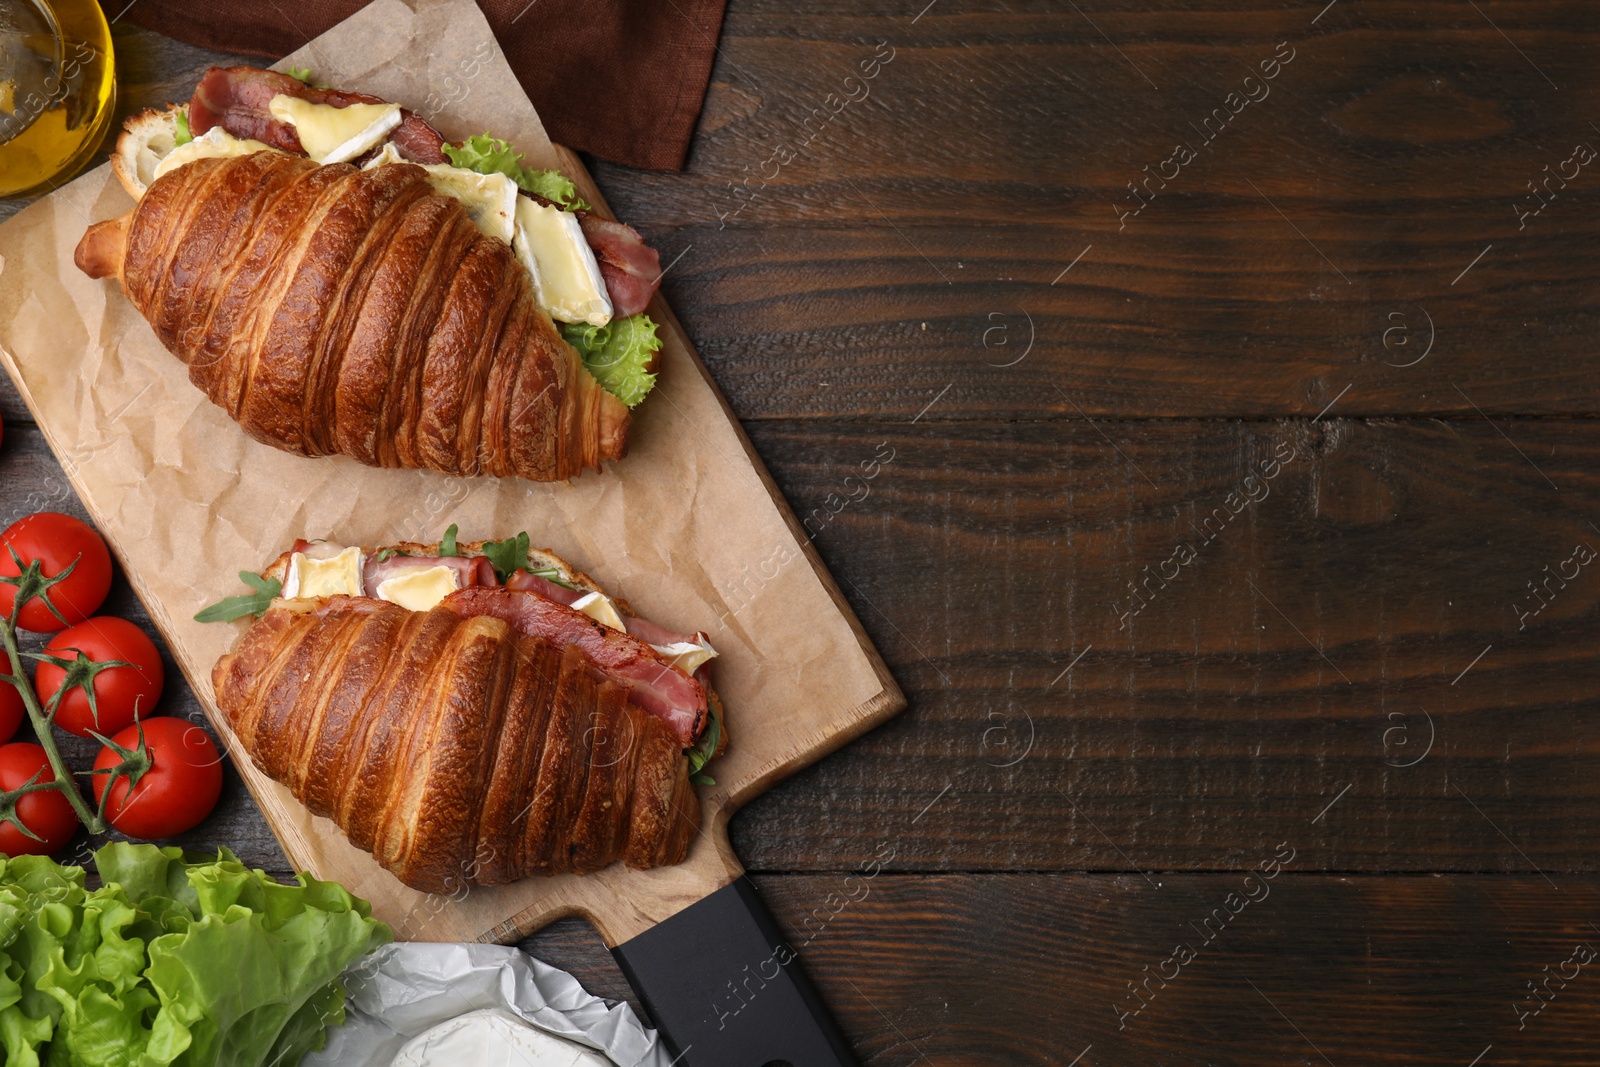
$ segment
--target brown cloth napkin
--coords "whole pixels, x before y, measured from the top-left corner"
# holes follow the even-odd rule
[[[554,141],[614,161],[649,169],[681,169],[685,160],[708,82],[727,0],[478,0],[502,49]],[[206,48],[278,57],[289,53],[364,6],[365,0],[165,0],[100,0],[109,17],[121,17],[171,37]]]

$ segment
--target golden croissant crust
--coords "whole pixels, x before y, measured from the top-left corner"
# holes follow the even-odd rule
[[[589,873],[621,860],[638,869],[681,862],[697,829],[699,810],[681,746],[663,722],[630,702],[617,683],[597,680],[583,653],[515,633],[498,618],[462,616],[444,607],[421,613],[367,598],[333,597],[311,610],[276,607],[257,620],[212,672],[218,707],[258,768],[287,787],[313,813],[331,818],[354,843],[412,888],[438,893],[564,872]]]
[[[530,276],[507,244],[480,232],[456,200],[434,193],[422,169],[401,163],[362,171],[348,164],[321,165],[287,153],[262,152],[246,156],[195,160],[156,180],[128,215],[92,226],[77,248],[77,265],[95,278],[114,275],[166,347],[188,366],[192,382],[256,439],[306,457],[339,453],[373,466],[560,480],[624,455],[630,419],[626,405],[601,387],[537,305]]]

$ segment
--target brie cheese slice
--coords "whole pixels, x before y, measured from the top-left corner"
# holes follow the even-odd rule
[[[554,319],[565,322],[581,322],[601,327],[612,320],[613,310],[597,260],[584,235],[576,215],[553,206],[542,205],[526,197],[519,197],[516,206],[516,227],[513,248],[533,277],[538,303]]]
[[[292,554],[281,594],[284,599],[324,597],[336,595],[362,596],[362,569],[364,558],[360,548],[352,546],[326,558],[314,558],[300,551]]]
[[[393,576],[380,582],[376,589],[377,597],[413,611],[426,611],[436,606],[447,596],[458,588],[458,577],[455,570],[444,565],[418,566],[401,569]]]
[[[612,1067],[612,1061],[605,1055],[534,1027],[503,1008],[474,1011],[433,1027],[407,1042],[392,1061],[391,1067],[576,1067]]]
[[[273,117],[294,126],[302,146],[311,159],[324,164],[349,161],[358,157],[382,142],[401,121],[399,104],[352,104],[342,108],[309,102],[286,94],[277,94],[269,101],[268,110]]]
[[[585,595],[572,603],[571,607],[587,615],[605,626],[626,633],[627,628],[613,601],[602,593],[594,592]]]
[[[651,645],[667,659],[670,665],[678,668],[691,675],[702,665],[719,654],[703,635],[696,635],[696,642],[676,642],[666,645]]]
[[[271,146],[257,140],[235,138],[220,126],[214,126],[204,134],[173,149],[156,163],[150,178],[151,182],[176,168],[200,158],[242,156],[261,151],[275,151]]]
[[[457,199],[480,231],[511,245],[513,240],[519,187],[505,174],[484,174],[446,164],[418,165],[427,172],[430,183],[436,192]],[[364,168],[405,162],[390,141]]]

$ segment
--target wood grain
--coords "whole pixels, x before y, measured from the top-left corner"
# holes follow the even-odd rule
[[[895,864],[903,869],[1202,869],[1233,866],[1259,849],[1286,811],[1316,811],[1349,785],[1307,861],[1322,869],[1530,871],[1530,861],[1547,870],[1596,870],[1600,805],[1588,767],[1600,745],[1592,710],[1600,693],[1600,574],[1591,563],[1522,628],[1513,605],[1536,604],[1526,589],[1583,544],[1600,548],[1600,423],[1557,420],[1328,421],[951,424],[872,427],[840,423],[756,425],[752,435],[912,701],[907,715],[756,803],[734,824],[734,846],[754,870],[795,869],[802,856],[857,863],[887,826],[905,838]],[[1182,543],[1196,555],[1132,617],[1129,585],[1162,568]],[[844,482],[885,441],[895,456],[874,481]],[[1283,448],[1295,456],[1266,481],[1259,464]],[[948,786],[950,792],[918,823],[914,817]]]
[[[953,399],[928,418],[1034,417],[1071,410],[1048,386],[1057,384],[1090,414],[1212,416],[1314,414],[1349,384],[1341,412],[1358,414],[1471,413],[1453,384],[1490,411],[1586,413],[1596,409],[1597,211],[1600,177],[1586,170],[1521,231],[1513,206],[1582,140],[1600,148],[1593,119],[1600,9],[1574,2],[1503,0],[1492,5],[1341,0],[1312,24],[1327,1],[1286,4],[1163,3],[1025,4],[976,9],[937,4],[832,5],[801,19],[782,3],[733,4],[688,174],[641,174],[601,164],[596,172],[622,216],[641,226],[670,259],[684,251],[665,286],[735,408],[745,417],[911,417],[948,385]],[[1273,54],[1286,41],[1296,55],[1208,148],[1194,129]],[[1127,185],[1158,172],[1178,141],[1196,144],[1197,158],[1124,225],[1114,207],[1136,205]],[[822,126],[812,113],[865,90],[846,81],[884,40],[895,52],[862,99]],[[1428,315],[1437,329],[1433,355],[1402,371],[1422,351]],[[1015,359],[1032,333],[1031,358],[1009,375],[990,366]],[[797,157],[782,168],[766,162],[785,144]],[[1458,283],[1457,277],[1491,242],[1495,247]]]
[[[754,438],[912,700],[910,713],[754,803],[731,824],[735,850],[754,871],[833,870],[863,862],[886,825],[904,837],[896,869],[1207,869],[1236,863],[1259,847],[1285,809],[1317,812],[1347,786],[1311,862],[1336,870],[1595,871],[1600,802],[1587,767],[1600,745],[1590,708],[1600,688],[1594,653],[1600,577],[1589,567],[1521,631],[1512,605],[1577,543],[1594,544],[1600,424],[1540,420],[1499,425],[1564,491],[1557,493],[1483,420],[1421,423],[1112,423],[1095,428],[1081,423],[863,428],[852,424],[757,425]],[[1209,544],[1193,530],[1241,484],[1250,466],[1285,441],[1297,450],[1262,500],[1232,520]],[[1122,631],[1111,605],[1130,603],[1126,587],[1187,537],[1198,558]],[[0,473],[49,488],[52,462],[30,430],[12,426]],[[887,441],[895,456],[863,484],[857,464]],[[832,515],[854,474],[869,494]],[[13,504],[16,513],[56,504],[48,496]]]
[[[865,1065],[1021,1065],[1166,1065],[1170,1067],[1360,1064],[1465,1067],[1482,1054],[1481,1064],[1564,1065],[1591,1062],[1600,1041],[1600,983],[1592,963],[1564,986],[1553,978],[1537,1015],[1527,985],[1559,971],[1578,943],[1600,952],[1593,879],[1479,876],[1359,877],[1299,873],[1303,850],[1274,879],[1247,883],[1257,902],[1229,905],[1229,895],[1246,890],[1245,871],[1157,876],[1061,874],[910,876],[764,876],[756,879]],[[590,989],[626,995],[600,942],[577,924],[561,924],[530,940],[528,948],[578,975]],[[1316,835],[1304,820],[1284,820],[1280,837],[1248,860],[1252,870],[1286,838],[1292,850]],[[1148,1006],[1134,1016],[1130,984],[1150,976]],[[1180,943],[1196,954],[1163,987]]]
[[[1199,4],[1167,0],[965,5],[734,0],[688,171],[658,175],[590,161],[615,210],[662,250],[668,299],[912,703],[907,714],[761,796],[731,821],[732,843],[784,924],[802,941],[859,882],[844,877],[892,847],[888,869],[801,950],[866,1063],[1347,1064],[1583,1063],[1600,1047],[1587,972],[1519,1032],[1513,1006],[1596,922],[1595,754],[1600,577],[1588,568],[1520,631],[1514,599],[1583,540],[1597,547],[1596,189],[1588,168],[1521,230],[1514,209],[1580,139],[1600,147],[1594,57],[1600,9],[1572,0]],[[1112,1009],[1238,881],[1285,839],[1297,859],[1125,1032]],[[1121,230],[1114,206],[1282,40],[1298,50],[1264,98]],[[1121,631],[1111,606],[1241,485],[1248,468],[1287,440],[1298,457]],[[213,55],[118,27],[125,99],[140,106],[183,97]],[[523,943],[608,997],[628,994],[599,936],[566,919]],[[33,511],[12,476],[54,469],[1,384],[0,506]],[[222,809],[195,833],[282,867],[263,825],[231,778]],[[819,128],[815,115],[883,41],[896,51],[862,99]],[[883,443],[896,458],[867,484],[859,469]],[[805,146],[770,179],[762,164],[802,140]]]
[[[1089,413],[1140,416],[1314,415],[1346,387],[1344,414],[1472,413],[1468,398],[1488,411],[1583,414],[1600,402],[1591,336],[1596,322],[1600,175],[1586,170],[1521,230],[1514,207],[1585,138],[1600,146],[1592,126],[1600,10],[1573,0],[1498,0],[1490,20],[1453,0],[1402,5],[1342,0],[1313,25],[1323,5],[1105,4],[1087,18],[1040,3],[977,14],[937,5],[915,22],[895,5],[829,6],[799,18],[785,5],[733,3],[688,172],[674,175],[595,164],[618,212],[662,250],[667,294],[741,418],[914,416],[946,385],[961,402],[927,417],[1035,417],[1072,408],[1036,387],[1046,375]],[[1166,158],[1284,40],[1297,51],[1260,103],[1246,106],[1209,148],[1124,226],[1113,207]],[[125,110],[185,97],[207,62],[250,61],[190,48],[117,25]],[[830,96],[865,93],[824,125],[813,114]],[[857,85],[880,40],[895,52],[864,90]],[[1031,335],[1034,353],[1010,375],[993,367],[1015,358]],[[796,154],[786,166],[765,165],[782,145]]]

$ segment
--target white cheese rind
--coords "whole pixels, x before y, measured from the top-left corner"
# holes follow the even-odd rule
[[[431,1028],[405,1044],[391,1063],[391,1067],[612,1067],[612,1061],[602,1054],[536,1028],[509,1012],[498,1009],[486,1009],[472,1012]]]
[[[352,104],[342,108],[307,101],[285,94],[277,94],[269,101],[268,110],[273,117],[294,126],[302,147],[312,160],[325,164],[351,161],[380,144],[401,121],[399,104]]]
[[[391,577],[379,582],[375,591],[378,598],[391,602],[412,611],[426,611],[436,606],[447,596],[459,587],[457,571],[444,565],[418,565],[400,569]]]
[[[627,628],[613,601],[602,593],[592,592],[573,602],[570,606],[608,627],[626,633]]]
[[[513,241],[519,187],[505,174],[484,174],[446,164],[416,165],[422,167],[435,191],[458,200],[482,233],[499,239],[510,245]],[[364,168],[407,162],[399,154],[391,141]]]
[[[519,196],[516,208],[516,229],[513,248],[534,279],[537,299],[541,307],[557,321],[582,322],[597,326],[608,324],[613,316],[613,310],[598,263],[575,214]]]
[[[176,147],[157,162],[150,177],[150,182],[183,165],[201,158],[241,156],[263,151],[275,151],[271,146],[253,139],[238,139],[229,134],[220,126],[214,126],[204,134],[182,145]]]
[[[365,559],[359,547],[349,547],[328,558],[318,559],[301,552],[292,553],[281,594],[284,599],[323,597],[337,595],[362,596],[362,567]]]
[[[703,635],[696,635],[696,642],[677,642],[667,645],[651,645],[667,659],[670,665],[678,668],[691,675],[702,665],[719,654]]]

